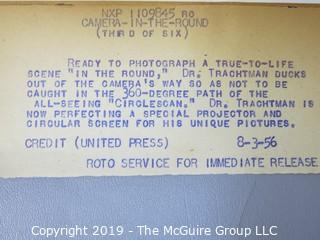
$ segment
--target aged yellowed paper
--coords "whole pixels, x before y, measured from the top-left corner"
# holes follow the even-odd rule
[[[38,5],[0,5],[0,67],[1,71],[0,120],[0,177],[134,175],[276,173],[320,173],[319,151],[320,49],[320,9],[313,7],[250,6],[202,4],[126,4],[73,5],[52,6]]]

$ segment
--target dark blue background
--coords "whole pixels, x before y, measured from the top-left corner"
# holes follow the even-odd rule
[[[278,237],[251,237],[246,239],[316,240],[320,240],[320,175],[204,175],[198,176],[115,177],[45,178],[34,178],[0,179],[0,239],[45,239],[40,237],[32,237],[31,228],[34,224],[46,227],[55,227],[69,225],[113,225],[120,224],[133,230],[135,225],[144,224],[161,227],[166,224],[184,225],[233,226],[279,225]],[[177,237],[169,239],[245,239],[241,237]],[[131,233],[116,239],[164,239],[164,237],[140,237]],[[79,237],[75,239],[105,239],[107,238]],[[57,239],[71,239],[63,237]]]

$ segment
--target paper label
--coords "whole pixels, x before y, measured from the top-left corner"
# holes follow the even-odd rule
[[[0,120],[0,177],[68,176],[200,174],[316,173],[320,172],[319,149],[320,51],[320,9],[311,7],[288,8],[277,6],[245,6],[198,4],[159,4],[82,5],[60,6],[0,6],[0,67],[1,71]]]

